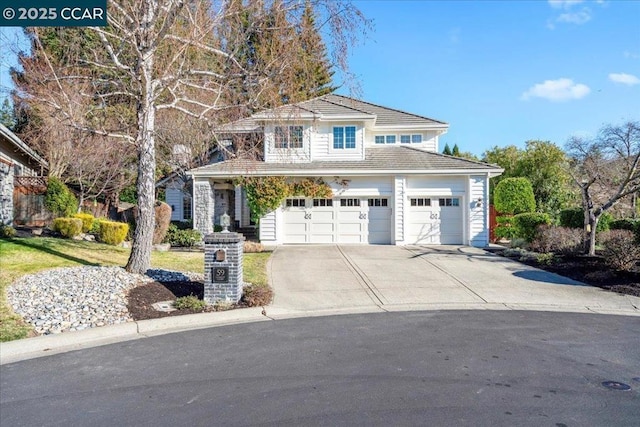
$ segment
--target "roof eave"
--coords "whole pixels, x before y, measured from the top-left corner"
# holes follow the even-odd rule
[[[241,172],[219,171],[200,171],[196,170],[188,171],[187,175],[191,177],[206,177],[217,178],[247,176],[349,176],[395,175],[462,175],[485,174],[492,176],[496,176],[502,173],[503,169],[485,168],[479,168],[477,169],[433,169],[429,170],[421,169],[416,170],[390,169],[365,169],[361,170],[335,169],[314,169],[292,170],[265,170],[261,171],[249,170]]]

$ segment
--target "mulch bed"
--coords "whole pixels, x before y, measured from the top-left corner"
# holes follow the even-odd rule
[[[520,262],[551,272],[594,286],[622,294],[636,296],[640,296],[640,271],[624,272],[615,270],[608,266],[602,257],[594,256],[559,256],[552,264],[543,264],[539,263],[534,260],[517,260]],[[500,255],[501,250],[495,251]]]
[[[158,281],[138,286],[130,290],[128,297],[127,307],[134,320],[142,320],[197,313],[202,311],[196,311],[188,309],[177,310],[169,312],[159,311],[152,307],[152,304],[159,302],[173,300],[179,297],[193,295],[203,300],[204,292],[204,284],[200,282],[191,282],[187,281],[175,282],[156,282]]]

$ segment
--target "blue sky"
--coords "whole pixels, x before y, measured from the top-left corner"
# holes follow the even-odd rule
[[[350,63],[361,84],[364,100],[449,122],[450,130],[440,141],[479,155],[492,146],[523,145],[532,139],[549,140],[561,146],[574,134],[593,135],[605,123],[619,123],[631,119],[640,120],[640,1],[542,1],[360,1],[354,1],[367,17],[373,19],[375,28],[364,43],[353,49]]]
[[[441,138],[442,146],[458,144],[461,150],[479,155],[493,146],[524,145],[525,141],[533,139],[549,140],[561,146],[573,135],[593,135],[604,124],[640,119],[640,0],[474,1],[455,1],[355,0],[355,4],[374,22],[374,29],[363,42],[353,49],[350,58],[351,69],[359,80],[364,100],[449,122],[451,130]],[[12,39],[15,29],[0,28],[0,96],[10,83],[6,73],[12,59],[5,48],[7,38]]]

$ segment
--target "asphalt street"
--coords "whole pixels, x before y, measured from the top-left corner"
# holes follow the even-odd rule
[[[234,325],[163,335],[2,365],[0,379],[0,426],[248,425],[456,425],[583,426],[640,425],[640,317],[525,311],[432,311],[383,313],[305,318]],[[605,388],[604,381],[628,384],[632,389],[624,391]]]

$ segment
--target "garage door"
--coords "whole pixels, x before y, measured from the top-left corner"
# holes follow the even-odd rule
[[[411,197],[409,200],[408,241],[414,244],[463,244],[463,221],[461,201],[460,197]]]
[[[351,198],[319,199],[290,198],[285,201],[283,209],[284,243],[362,243],[389,244],[391,240],[391,209],[387,198],[365,198],[361,197]]]

